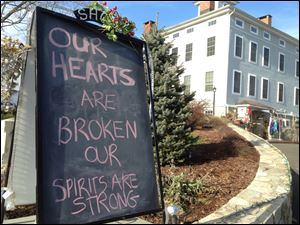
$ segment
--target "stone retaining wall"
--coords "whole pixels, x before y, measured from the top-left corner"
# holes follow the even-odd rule
[[[228,123],[228,126],[253,144],[259,153],[260,157],[259,167],[256,176],[250,185],[218,210],[204,218],[194,223],[195,224],[205,223],[206,224],[248,224],[252,223],[259,224],[292,224],[291,195],[291,176],[289,164],[285,156],[278,149],[261,138],[234,125]]]

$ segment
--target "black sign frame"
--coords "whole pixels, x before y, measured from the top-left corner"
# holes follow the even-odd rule
[[[150,74],[149,57],[149,53],[147,48],[147,44],[142,40],[136,38],[117,33],[118,41],[128,44],[132,46],[142,46],[144,49],[144,54],[147,72],[148,80],[148,87],[150,95],[150,104],[151,116],[150,121],[153,127],[152,129],[153,135],[153,142],[155,146],[155,153],[154,158],[155,168],[156,182],[158,186],[158,194],[159,202],[161,207],[154,210],[145,211],[138,213],[128,215],[90,222],[88,222],[92,224],[101,222],[104,223],[136,217],[152,213],[162,212],[164,209],[163,188],[162,183],[162,177],[160,167],[159,152],[156,129],[154,106],[153,94],[151,89],[151,85],[152,79]],[[39,59],[41,56],[38,46],[36,50],[37,55],[36,64],[36,133],[36,156],[37,178],[37,187],[36,191],[37,195],[37,223],[45,223],[45,215],[42,215],[42,210],[41,208],[44,203],[41,200],[42,190],[40,185],[39,185],[42,180],[43,171],[42,170],[42,154],[43,150],[41,146],[43,141],[41,135],[38,134],[41,130],[41,125],[39,122],[39,105],[41,91],[38,77],[39,71],[42,71],[41,67],[39,63]],[[99,26],[89,23],[58,13],[40,7],[36,7],[34,18],[36,25],[36,44],[43,37],[39,36],[39,28],[43,23],[38,19],[41,14],[45,14],[62,19],[68,20],[72,22],[76,25],[81,26],[94,32],[102,33],[103,35],[103,30],[99,31]],[[163,217],[164,219],[164,212]]]

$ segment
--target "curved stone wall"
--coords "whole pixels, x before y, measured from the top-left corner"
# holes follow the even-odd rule
[[[228,123],[228,126],[252,143],[259,153],[260,157],[259,167],[256,176],[249,186],[234,197],[227,203],[213,213],[194,223],[199,224],[205,223],[208,224],[248,224],[252,223],[259,224],[292,224],[291,195],[291,176],[289,164],[285,156],[278,149],[261,138],[234,125]]]

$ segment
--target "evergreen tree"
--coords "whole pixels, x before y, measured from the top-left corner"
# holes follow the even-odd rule
[[[169,54],[172,47],[172,43],[166,43],[161,30],[154,29],[147,34],[144,34],[144,39],[148,44],[151,54],[153,62],[154,78],[154,106],[157,129],[157,135],[161,164],[164,165],[168,164],[171,165],[177,164],[183,162],[187,156],[187,150],[198,140],[191,135],[191,128],[187,123],[188,119],[191,114],[189,103],[193,100],[195,93],[189,94],[185,93],[185,86],[180,83],[179,75],[183,74],[184,70],[182,66],[177,66],[177,55]]]

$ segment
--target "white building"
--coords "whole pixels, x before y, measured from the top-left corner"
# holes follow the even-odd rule
[[[256,18],[235,7],[238,2],[234,1],[198,1],[194,3],[198,8],[198,16],[189,20],[165,29],[166,42],[173,42],[172,54],[178,54],[178,65],[183,64],[185,70],[182,80],[190,91],[196,91],[196,100],[206,99],[212,106],[207,110],[211,114],[213,110],[213,89],[215,86],[215,115],[226,115],[228,110],[239,105],[250,105],[255,108],[268,109],[274,109],[288,115],[299,117],[299,41],[291,36],[277,29],[272,26],[272,16],[268,15],[260,18]]]

